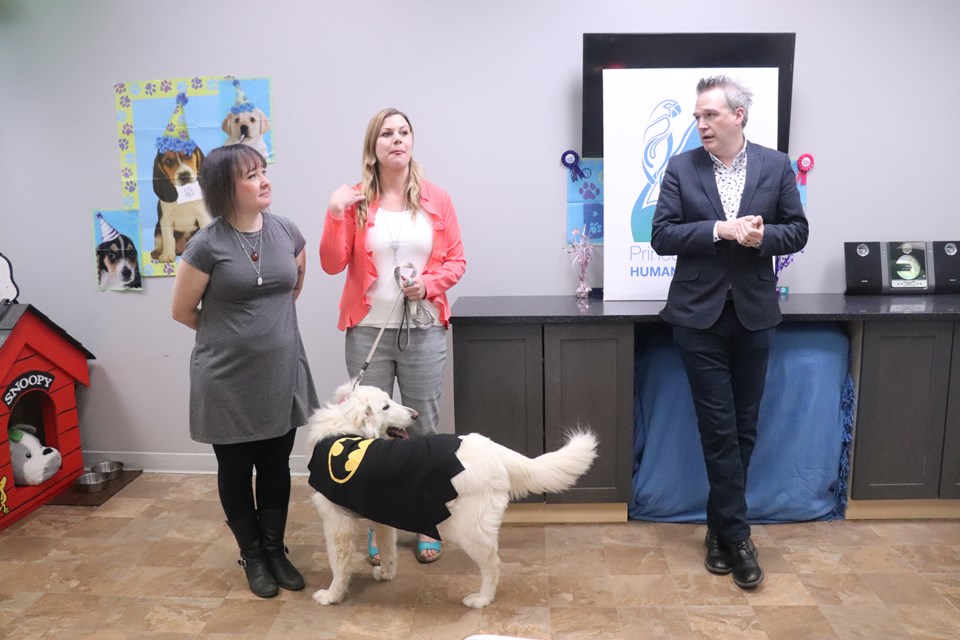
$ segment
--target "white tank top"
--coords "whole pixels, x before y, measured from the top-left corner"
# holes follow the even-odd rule
[[[396,267],[408,262],[416,267],[418,275],[422,275],[423,270],[432,252],[433,230],[428,214],[419,210],[414,218],[409,211],[394,212],[380,208],[376,213],[374,224],[367,232],[366,245],[371,252],[379,276],[366,293],[371,306],[369,312],[358,324],[364,326],[383,326],[400,293],[400,288],[394,276]],[[402,304],[397,304],[387,326],[393,328],[399,328],[403,311]],[[423,304],[435,318],[439,318],[438,308],[432,303],[423,299]],[[410,268],[401,268],[401,274],[405,277],[410,275]],[[407,301],[412,315],[414,303]]]

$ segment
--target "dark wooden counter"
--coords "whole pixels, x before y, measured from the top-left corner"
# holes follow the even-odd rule
[[[583,323],[598,324],[632,322],[661,322],[657,315],[665,301],[604,301],[599,299],[577,300],[574,295],[552,296],[470,296],[458,298],[453,306],[451,322],[455,325],[486,325],[528,323]],[[960,294],[877,296],[849,296],[842,294],[793,294],[779,299],[785,321],[837,321],[891,319],[901,319],[905,316],[918,316],[925,320],[960,320]]]
[[[630,496],[635,336],[665,323],[657,316],[665,301],[580,301],[574,295],[459,297],[452,307],[456,431],[462,433],[477,431],[530,456],[560,447],[563,427],[583,422],[594,425],[601,440],[600,461],[575,489],[559,497],[546,497],[547,502],[626,502]],[[851,360],[857,376],[857,413],[852,498],[859,500],[960,499],[960,294],[857,296],[838,294],[793,294],[779,298],[784,322],[836,322],[845,325],[856,357]]]

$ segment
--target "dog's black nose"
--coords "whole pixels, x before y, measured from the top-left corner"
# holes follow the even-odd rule
[[[248,130],[249,132],[248,126],[244,124],[240,126],[240,131],[243,136],[248,136]]]
[[[417,420],[419,416],[419,414],[416,410],[412,409],[410,409],[411,413],[411,416],[413,420]]]

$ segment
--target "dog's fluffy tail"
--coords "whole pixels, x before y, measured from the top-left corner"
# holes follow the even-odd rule
[[[521,498],[531,493],[559,493],[572,487],[575,483],[591,466],[596,456],[597,438],[592,432],[581,430],[568,435],[566,444],[557,451],[549,452],[532,459],[515,452],[503,460],[510,480],[510,496],[514,499]]]

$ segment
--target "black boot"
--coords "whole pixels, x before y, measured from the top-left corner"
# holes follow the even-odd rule
[[[250,590],[256,595],[263,598],[270,598],[276,596],[279,591],[278,584],[272,573],[265,557],[261,549],[260,530],[255,513],[241,519],[227,522],[235,537],[239,547],[241,557],[238,562],[244,569]]]
[[[757,560],[758,551],[749,538],[745,540],[729,543],[729,550],[731,555],[733,580],[740,587],[745,589],[757,587],[763,581],[763,572]]]
[[[260,509],[258,513],[263,551],[270,569],[277,582],[282,587],[289,590],[301,590],[306,585],[303,576],[292,564],[286,556],[288,552],[283,541],[287,517],[287,509]]]
[[[720,541],[718,533],[714,530],[708,527],[704,543],[707,550],[704,562],[705,567],[712,573],[720,575],[724,575],[729,574],[732,570],[731,556],[727,546]]]

